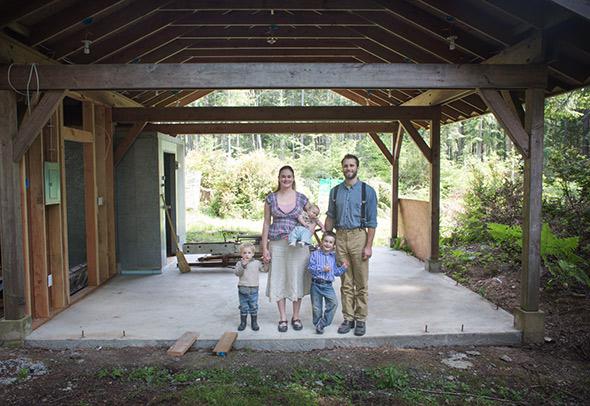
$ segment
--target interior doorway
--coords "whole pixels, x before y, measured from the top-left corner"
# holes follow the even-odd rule
[[[163,184],[165,201],[169,211],[176,234],[178,229],[177,224],[176,201],[176,175],[177,163],[175,154],[164,152],[164,169]],[[169,225],[167,223],[166,230],[166,256],[169,257],[175,255],[177,248],[172,237],[172,231]],[[178,235],[176,237],[178,240]]]

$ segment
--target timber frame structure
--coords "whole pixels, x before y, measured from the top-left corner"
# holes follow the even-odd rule
[[[88,186],[85,203],[90,287],[98,286],[116,274],[113,171],[142,131],[149,129],[169,134],[273,132],[368,132],[393,167],[391,236],[398,236],[397,197],[398,161],[404,131],[417,145],[430,164],[430,257],[426,265],[431,272],[439,269],[440,125],[491,112],[495,115],[525,161],[524,233],[521,304],[515,313],[515,325],[522,330],[525,342],[543,339],[543,314],[539,309],[541,210],[543,154],[543,98],[587,85],[590,72],[590,13],[584,1],[542,0],[507,2],[502,0],[404,1],[372,0],[247,0],[243,1],[173,0],[111,0],[96,2],[55,0],[26,2],[6,1],[0,8],[0,226],[5,318],[0,323],[0,340],[22,340],[30,330],[31,319],[45,320],[74,301],[67,293],[67,245],[66,202],[46,206],[42,181],[45,162],[64,163],[64,139],[83,143],[85,176]],[[184,106],[218,89],[246,89],[250,88],[329,89],[357,103],[359,107],[192,108]],[[76,129],[63,124],[65,97],[81,102],[83,119]],[[113,138],[115,124],[133,124],[118,144]],[[390,147],[382,143],[379,133],[393,133]],[[430,133],[428,143],[421,137],[420,128]],[[47,276],[52,275],[52,286],[49,290]]]

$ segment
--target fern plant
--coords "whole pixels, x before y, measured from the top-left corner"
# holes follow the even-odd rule
[[[590,287],[590,277],[583,269],[584,260],[575,253],[579,243],[579,237],[575,237],[559,238],[553,233],[548,224],[543,223],[541,233],[541,240],[540,253],[544,263],[552,276],[549,282],[567,286],[573,282],[576,282]],[[511,226],[495,223],[487,223],[487,230],[490,236],[498,243],[509,248],[522,250],[522,230],[520,226]]]

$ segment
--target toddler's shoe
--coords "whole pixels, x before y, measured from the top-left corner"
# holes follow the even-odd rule
[[[289,246],[294,247],[296,246],[297,242],[295,241],[291,241],[290,243],[289,241]]]
[[[298,243],[301,247],[305,247],[307,244],[303,241],[299,241]]]
[[[324,334],[324,327],[322,323],[321,322],[316,325],[316,333],[319,334]]]

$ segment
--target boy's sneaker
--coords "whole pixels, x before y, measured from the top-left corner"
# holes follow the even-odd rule
[[[316,333],[319,334],[324,334],[324,326],[321,322],[316,325]]]
[[[365,335],[366,331],[366,323],[363,321],[356,321],[356,326],[354,331],[354,335],[357,336],[361,336]]]
[[[355,326],[355,322],[353,319],[352,321],[344,320],[337,330],[339,334],[345,334],[351,331]]]

